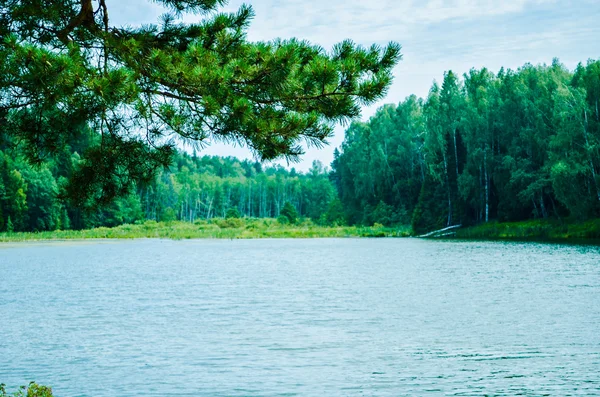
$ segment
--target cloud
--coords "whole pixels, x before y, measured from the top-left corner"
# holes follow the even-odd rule
[[[296,0],[279,1],[271,0],[256,0],[251,3],[257,12],[257,19],[249,32],[254,39],[267,40],[274,37],[301,36],[329,46],[348,37],[356,37],[358,42],[384,42],[413,35],[429,25],[455,20],[466,22],[481,18],[511,14],[522,12],[528,7],[552,4],[556,0],[509,0],[501,2],[494,0],[431,0],[424,2],[416,0],[367,2],[359,0],[300,1]],[[230,3],[229,9],[236,9],[243,1],[237,0]]]

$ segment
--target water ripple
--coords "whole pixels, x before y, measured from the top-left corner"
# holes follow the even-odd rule
[[[33,380],[52,386],[57,397],[226,396],[545,396],[600,396],[600,248],[591,246],[472,242],[437,242],[414,240],[329,239],[325,240],[185,241],[154,240],[76,244],[15,244],[4,246],[0,254],[0,381],[12,388]]]

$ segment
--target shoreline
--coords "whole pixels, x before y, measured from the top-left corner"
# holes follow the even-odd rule
[[[428,240],[463,241],[502,241],[564,243],[600,245],[600,218],[582,223],[568,223],[555,220],[539,220],[505,223],[494,222],[457,229],[453,236],[431,237],[415,237],[409,226],[387,227],[377,224],[373,226],[320,226],[308,221],[295,225],[283,225],[272,219],[242,219],[218,219],[193,223],[181,222],[163,222],[147,221],[143,223],[122,225],[111,228],[105,227],[81,230],[63,230],[40,232],[26,232],[0,233],[0,245],[24,242],[37,242],[41,243],[56,242],[121,241],[137,239],[156,239],[179,240],[204,239],[220,240],[233,239],[356,238],[403,238],[410,237]]]
[[[562,242],[573,242],[577,241],[594,242],[600,245],[600,219],[595,219],[584,222],[567,222],[559,220],[533,220],[517,222],[508,222],[504,223],[492,222],[485,224],[458,229],[454,237],[456,239],[510,241],[535,241]]]
[[[103,227],[76,231],[72,230],[60,230],[48,232],[24,232],[0,233],[0,243],[23,242],[65,241],[116,240],[145,239],[143,238],[180,240],[195,239],[253,239],[276,238],[345,238],[368,237],[410,237],[410,227],[386,227],[379,225],[368,227],[346,226],[332,227],[316,225],[309,221],[304,222],[297,225],[283,225],[272,219],[218,219],[209,221],[200,221],[195,223],[177,222],[161,222],[147,221],[143,223],[132,225],[122,225],[111,228]]]

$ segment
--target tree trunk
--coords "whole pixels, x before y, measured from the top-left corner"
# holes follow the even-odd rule
[[[252,216],[252,184],[250,180],[249,182],[249,189],[248,206],[248,213],[251,218]]]
[[[259,184],[259,193],[258,191],[259,198],[258,196],[259,201],[259,205],[258,216],[261,217],[262,217],[263,208],[262,205],[262,184],[263,183]]]
[[[231,207],[231,187],[228,185],[226,197],[226,202],[224,207],[224,211],[226,215],[226,211]]]
[[[539,211],[534,197],[531,197],[534,208],[536,216],[539,217]]]
[[[448,215],[447,226],[453,225],[452,224],[452,206],[451,193],[449,181],[447,159],[445,153],[443,153],[444,167],[445,178],[447,190],[448,202]]]
[[[588,158],[589,164],[592,174],[593,181],[595,188],[598,201],[600,201],[600,188],[599,188],[592,156],[588,153]],[[588,111],[584,110],[584,118],[583,131],[586,144],[586,152],[588,151],[589,147],[588,135],[587,130],[588,121],[587,116],[587,112]]]
[[[208,208],[207,211],[206,219],[210,219],[211,218],[212,206],[214,198],[211,198],[209,202]]]
[[[484,190],[484,184],[483,180],[484,176],[483,168],[480,164],[479,177],[479,192],[478,213],[478,220],[480,223],[483,218],[484,220],[484,205],[485,199]]]
[[[456,181],[458,184],[459,174],[459,169],[457,151],[457,144],[456,133],[456,129],[454,129],[453,137],[454,145],[455,162],[456,174]]]
[[[425,168],[424,170],[425,161],[422,153],[419,153],[419,161],[421,176],[421,183],[424,183],[425,179]]]
[[[556,217],[557,216],[562,222],[560,215],[557,210],[555,201],[552,196],[553,195],[550,195],[550,199],[552,204],[553,211]]]
[[[485,192],[485,222],[487,223],[489,220],[489,178],[487,168],[487,146],[484,152],[484,164]]]
[[[542,215],[545,220],[548,216],[546,208],[544,203],[543,192],[540,196],[540,207],[542,211]]]

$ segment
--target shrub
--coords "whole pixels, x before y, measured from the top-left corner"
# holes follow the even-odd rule
[[[220,227],[225,229],[232,228],[241,228],[244,224],[244,223],[243,219],[237,218],[228,218],[224,219],[218,219],[214,220],[214,223]]]
[[[171,222],[176,220],[176,213],[174,209],[170,207],[167,207],[162,213],[160,217],[160,220],[166,222]]]
[[[345,213],[344,208],[342,203],[339,199],[335,199],[330,202],[327,212],[321,216],[320,223],[333,226],[340,226],[346,224]]]
[[[18,391],[12,394],[7,394],[5,388],[5,384],[0,384],[0,397],[53,397],[51,388],[44,386],[39,385],[34,382],[31,382],[28,387],[24,386],[20,387]]]
[[[240,218],[241,216],[237,208],[229,208],[226,213],[225,218],[227,219],[236,218]]]
[[[288,201],[284,205],[280,212],[280,217],[283,216],[287,218],[288,219],[288,223],[293,224],[297,222],[298,217],[298,213],[295,207]]]

